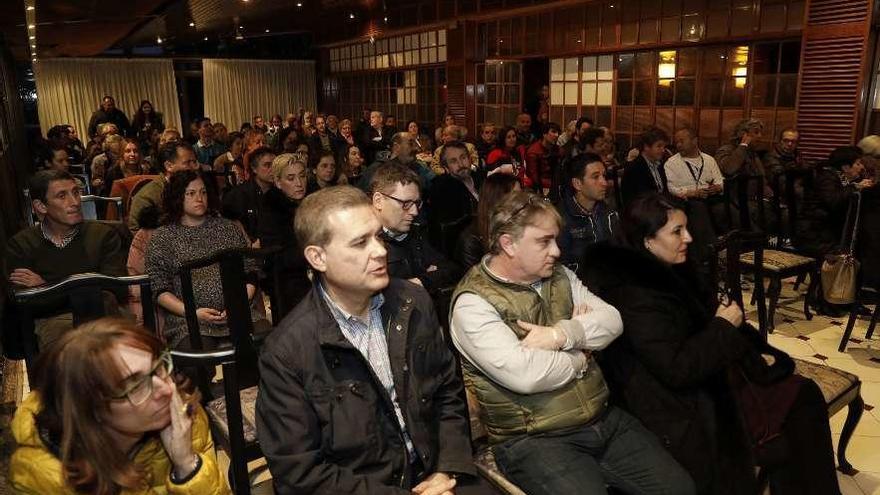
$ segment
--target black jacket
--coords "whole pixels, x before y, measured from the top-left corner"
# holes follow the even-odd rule
[[[748,338],[724,319],[714,316],[714,308],[694,288],[700,285],[683,270],[670,268],[649,254],[601,243],[589,247],[583,259],[596,261],[580,266],[579,274],[589,288],[620,311],[625,331],[600,355],[600,363],[611,391],[613,400],[636,417],[657,436],[676,459],[694,478],[699,494],[755,493],[750,443],[725,373],[730,365],[741,360],[751,350]]]
[[[94,137],[97,133],[97,129],[100,124],[107,123],[114,123],[117,127],[121,136],[131,136],[130,124],[128,118],[122,111],[117,108],[108,113],[101,109],[96,110],[92,115],[87,126],[87,133],[90,138]]]
[[[262,207],[262,190],[253,178],[229,190],[223,197],[222,204],[222,215],[227,219],[240,221],[251,240],[255,239],[259,236],[258,227],[258,223]]]
[[[662,190],[658,190],[657,185],[646,160],[641,154],[638,157],[627,165],[623,174],[621,184],[621,191],[624,203],[627,204],[640,195],[649,192],[656,192],[667,193],[668,189],[667,180],[664,168],[662,164],[659,168],[659,172],[662,183]]]
[[[476,213],[477,201],[462,181],[447,173],[438,176],[432,181],[431,188],[428,194],[428,217],[430,238],[433,245],[441,249],[448,249],[447,255],[453,250],[458,237],[467,225],[468,220]],[[449,227],[456,222],[462,222],[459,229]]]
[[[382,235],[388,252],[387,257],[388,272],[390,276],[403,279],[417,278],[421,281],[424,288],[431,294],[435,294],[441,289],[455,286],[462,275],[462,271],[458,266],[432,247],[425,237],[422,229],[415,224],[405,239],[397,241],[384,230]],[[433,271],[429,272],[425,270],[433,265],[438,268]]]
[[[257,431],[261,448],[268,462],[277,494],[386,494],[409,495],[413,483],[406,474],[406,451],[390,398],[361,354],[343,335],[321,295],[314,288],[265,341],[260,359],[261,379],[256,407]],[[395,386],[408,431],[427,473],[442,472],[474,475],[467,414],[455,361],[443,338],[431,300],[423,289],[405,281],[394,278],[383,292],[385,299],[381,312],[388,339],[388,347]]]
[[[281,190],[273,187],[262,196],[263,206],[257,226],[262,248],[281,247],[281,252],[272,256],[266,263],[266,270],[273,288],[277,289],[276,300],[280,306],[273,316],[280,319],[296,306],[312,287],[307,275],[309,266],[294,234],[293,223],[298,203],[287,198]],[[274,280],[277,274],[278,280]]]
[[[478,264],[486,253],[483,240],[476,230],[476,220],[474,220],[462,231],[457,240],[453,259],[466,271],[476,264]]]
[[[838,172],[830,167],[822,166],[817,168],[813,177],[804,183],[804,195],[795,225],[794,245],[812,256],[821,257],[838,247],[842,234],[850,199],[856,190],[854,185],[843,186]],[[864,216],[865,210],[861,210]]]

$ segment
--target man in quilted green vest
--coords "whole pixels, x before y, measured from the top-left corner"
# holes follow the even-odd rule
[[[498,466],[505,475],[531,495],[604,494],[608,485],[628,494],[694,494],[693,480],[671,457],[656,438],[633,417],[608,402],[609,392],[601,371],[590,353],[603,349],[623,332],[620,312],[589,291],[572,272],[557,262],[560,255],[556,242],[562,220],[552,205],[533,193],[520,190],[504,198],[491,214],[489,225],[489,254],[465,275],[452,297],[451,338],[461,354],[466,387],[480,404],[480,419],[486,427]]]

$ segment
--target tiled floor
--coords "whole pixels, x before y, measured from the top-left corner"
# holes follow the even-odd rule
[[[794,357],[815,362],[820,362],[856,374],[862,381],[862,394],[865,404],[865,410],[847,449],[847,459],[859,473],[852,477],[838,473],[841,489],[844,495],[880,495],[880,407],[880,361],[880,327],[871,340],[864,340],[868,319],[858,319],[845,353],[840,353],[837,349],[846,323],[847,317],[833,318],[814,316],[813,321],[807,321],[802,311],[803,299],[795,299],[798,295],[793,292],[791,283],[786,283],[776,316],[776,330],[770,337],[770,343]],[[834,444],[836,449],[847,412],[846,407],[830,419]],[[749,319],[757,319],[752,308],[747,308]]]

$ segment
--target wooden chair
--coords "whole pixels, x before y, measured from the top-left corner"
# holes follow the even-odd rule
[[[179,271],[181,282],[191,351],[171,351],[177,367],[197,368],[196,384],[202,393],[216,445],[227,453],[230,459],[229,478],[234,492],[239,495],[249,495],[251,491],[247,462],[263,457],[256,435],[255,406],[259,376],[257,361],[261,339],[255,333],[245,286],[246,282],[244,265],[245,259],[265,257],[265,252],[248,248],[221,251],[213,256],[184,264]],[[219,263],[230,338],[230,347],[204,352],[200,334],[192,285],[192,271]],[[223,375],[223,396],[214,398],[207,372],[217,366],[221,366]]]
[[[148,275],[117,277],[94,273],[85,273],[71,276],[54,284],[31,288],[13,290],[14,310],[19,311],[20,325],[19,334],[23,356],[27,364],[28,373],[33,374],[33,363],[39,353],[39,349],[35,333],[35,321],[40,303],[57,298],[67,298],[60,311],[72,312],[74,326],[102,317],[106,315],[103,291],[119,291],[127,294],[127,288],[136,284],[144,296],[142,303],[144,326],[154,332],[156,327],[156,314],[150,281]],[[119,301],[121,307],[126,303],[124,299]]]
[[[865,337],[867,339],[871,339],[880,314],[880,287],[874,287],[863,284],[862,277],[859,277],[859,286],[856,292],[856,298],[850,306],[850,310],[846,327],[842,336],[838,349],[839,352],[845,352],[847,344],[850,339],[860,308],[869,305],[875,305]],[[862,227],[861,222],[863,215],[857,215],[853,216],[848,214],[846,223],[843,227],[844,238],[843,241],[846,246],[851,240],[854,245],[857,240],[850,239],[853,231],[861,231]],[[849,209],[852,214],[858,206],[859,196],[853,195],[850,199]],[[850,224],[849,219],[854,217],[859,224],[854,226]],[[854,250],[855,253],[859,252]]]
[[[466,382],[465,387],[470,423],[472,444],[474,448],[474,463],[478,473],[495,486],[498,490],[507,495],[527,495],[524,491],[502,474],[498,468],[491,448],[487,442],[487,432],[480,419],[480,404],[470,391]]]
[[[863,412],[864,404],[860,394],[861,383],[858,376],[823,364],[818,364],[795,358],[795,373],[813,380],[820,388],[826,402],[829,417],[833,416],[843,408],[848,407],[847,415],[837,448],[838,467],[841,472],[851,475],[856,472],[846,458],[846,449]],[[717,271],[712,275],[717,284],[725,286],[731,291],[731,297],[742,303],[741,276],[742,255],[749,249],[754,249],[753,253],[760,267],[760,253],[763,243],[761,233],[734,231],[719,241],[717,248],[725,248],[725,272],[720,277]],[[757,299],[759,306],[759,323],[762,311],[761,302],[763,297],[759,295]],[[755,291],[760,290],[761,285],[756,280]],[[767,333],[762,327],[761,332],[766,339]]]
[[[794,277],[811,276],[811,291],[818,282],[818,264],[815,259],[792,252],[773,248],[765,248],[763,260],[763,271],[769,279],[767,294],[769,298],[767,328],[771,334],[775,326],[774,320],[783,278]],[[762,198],[752,198],[749,190],[764,191],[764,177],[757,175],[740,175],[727,180],[724,195],[726,209],[731,223],[734,219],[732,214],[734,203],[739,211],[739,229],[744,231],[755,230],[768,233],[764,202]],[[754,271],[757,262],[750,253],[743,253],[742,263],[745,270]],[[803,310],[807,321],[812,319],[809,306],[809,298],[805,297]],[[754,226],[752,210],[754,210],[757,226]]]

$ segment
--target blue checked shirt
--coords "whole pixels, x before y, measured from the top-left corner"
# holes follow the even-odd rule
[[[414,445],[406,429],[405,421],[397,397],[388,350],[388,346],[382,322],[380,310],[384,302],[384,296],[380,293],[371,298],[368,321],[364,321],[344,311],[329,297],[322,284],[317,285],[333,316],[347,340],[362,354],[385,389],[391,399],[410,458],[416,458]]]

